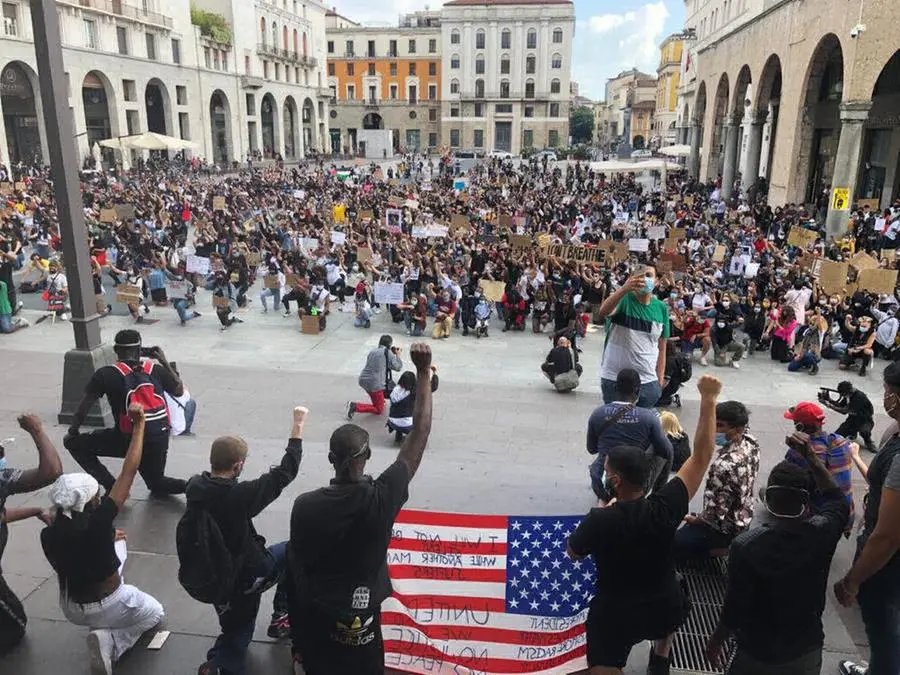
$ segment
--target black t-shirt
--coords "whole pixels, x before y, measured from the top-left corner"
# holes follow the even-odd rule
[[[113,522],[118,512],[118,506],[108,497],[104,497],[98,506],[81,514],[76,514],[74,520],[59,514],[54,523],[41,531],[41,541],[45,556],[64,584],[70,597],[75,601],[88,602],[97,599],[92,597],[92,589],[115,573],[121,564],[114,547],[115,532]]]
[[[599,609],[615,611],[625,605],[634,607],[659,602],[668,602],[682,594],[676,578],[671,549],[675,532],[688,512],[689,498],[687,490],[680,478],[675,477],[662,488],[645,498],[627,502],[617,502],[609,507],[592,509],[569,538],[569,546],[576,554],[593,556],[597,569],[597,591],[595,602]]]
[[[105,395],[112,409],[114,419],[118,420],[125,411],[125,378],[114,366],[104,366],[96,371],[87,385],[85,392],[100,397]],[[169,394],[174,395],[178,387],[178,381],[167,369],[155,363],[149,377]],[[139,364],[131,364],[130,366],[140,368]]]
[[[386,556],[395,518],[408,498],[409,472],[404,461],[396,460],[375,480],[350,483],[334,482],[330,485],[301,495],[296,499],[292,510],[289,549],[290,567],[301,602],[315,605],[335,618],[375,613],[392,591],[387,569]]]
[[[849,397],[847,405],[849,416],[856,416],[865,419],[872,419],[874,412],[873,405],[864,392],[855,389]]]

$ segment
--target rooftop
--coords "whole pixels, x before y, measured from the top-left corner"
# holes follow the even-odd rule
[[[451,0],[443,4],[446,6],[487,6],[510,5],[514,6],[519,5],[537,6],[542,5],[573,5],[573,0]]]

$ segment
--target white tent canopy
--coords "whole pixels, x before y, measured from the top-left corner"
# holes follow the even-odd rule
[[[101,146],[115,149],[121,151],[125,149],[152,150],[166,150],[199,149],[199,143],[151,132],[144,133],[131,136],[109,139],[100,142]]]
[[[679,145],[666,146],[659,149],[657,153],[672,157],[687,157],[690,153],[690,146],[688,145],[681,144]]]

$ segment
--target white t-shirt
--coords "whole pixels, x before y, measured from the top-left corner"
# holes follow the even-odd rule
[[[164,394],[168,407],[170,424],[170,436],[178,436],[186,430],[186,420],[184,407],[190,399],[189,391],[185,388],[183,394],[177,398],[166,392]]]
[[[812,295],[812,290],[804,287],[798,290],[792,288],[785,293],[785,303],[792,307],[798,320],[802,320],[807,306]]]

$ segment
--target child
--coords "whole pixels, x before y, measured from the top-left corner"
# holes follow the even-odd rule
[[[400,377],[390,396],[390,404],[388,420],[386,425],[389,431],[394,433],[396,443],[401,443],[406,435],[413,429],[413,409],[415,398],[416,374],[411,371],[406,371]],[[438,379],[436,366],[432,366],[431,383],[432,393],[438,389]]]
[[[369,328],[371,325],[371,319],[373,311],[365,293],[356,293],[355,298],[355,312],[354,326]]]
[[[487,301],[480,289],[477,294],[477,302],[474,310],[475,320],[475,332],[476,338],[484,337],[488,337],[489,322],[492,312],[492,307],[491,303]]]

